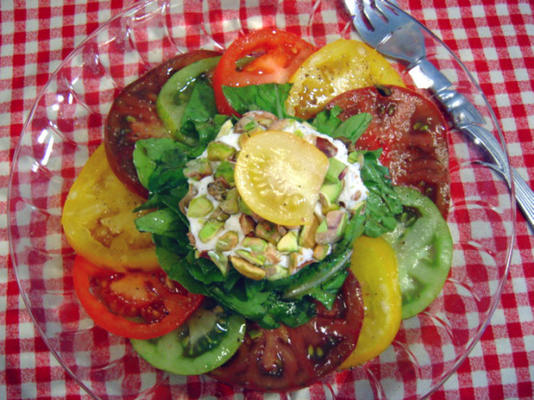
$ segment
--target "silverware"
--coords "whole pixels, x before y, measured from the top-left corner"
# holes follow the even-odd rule
[[[424,83],[424,87],[432,91],[448,112],[456,128],[470,137],[474,143],[484,150],[493,161],[485,164],[502,175],[511,187],[510,176],[514,183],[516,199],[531,227],[534,228],[534,193],[525,181],[514,168],[510,171],[506,154],[494,135],[482,126],[485,122],[483,117],[469,100],[452,88],[452,84],[431,62],[426,59],[426,52],[420,24],[411,16],[398,8],[394,0],[344,0],[346,6],[353,18],[353,24],[362,39],[368,44],[384,55],[398,60],[407,66],[414,81]]]

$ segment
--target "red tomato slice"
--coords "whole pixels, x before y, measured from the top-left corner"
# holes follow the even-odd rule
[[[140,339],[149,339],[163,336],[180,326],[199,306],[203,299],[202,295],[192,294],[176,283],[169,284],[163,271],[149,272],[136,271],[127,273],[118,273],[100,268],[78,255],[75,260],[73,271],[73,282],[76,293],[85,310],[97,325],[111,333],[127,338]]]
[[[389,168],[393,184],[411,186],[430,198],[438,207],[445,218],[448,212],[450,195],[448,162],[447,123],[442,113],[430,99],[411,89],[388,85],[379,87],[369,87],[348,91],[338,96],[326,105],[327,109],[338,105],[343,111],[338,117],[343,120],[362,112],[366,112],[372,114],[372,120],[366,131],[356,143],[357,148],[372,150],[382,148],[381,162]]]
[[[287,83],[290,77],[308,56],[314,52],[316,48],[294,34],[272,28],[265,28],[248,34],[235,40],[224,53],[214,73],[213,84],[218,112],[225,114],[236,114],[227,101],[222,91],[222,86],[242,86],[266,83]],[[248,56],[252,56],[256,58],[242,68],[237,67],[236,62]]]

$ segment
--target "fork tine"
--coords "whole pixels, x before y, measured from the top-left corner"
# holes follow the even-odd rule
[[[376,8],[383,16],[387,22],[391,24],[390,28],[393,27],[395,28],[400,26],[409,22],[409,18],[402,14],[397,12],[394,8],[387,4],[387,2],[380,0],[374,2]]]
[[[374,1],[368,0],[362,0],[362,10],[363,14],[371,26],[373,31],[373,37],[381,39],[389,33],[391,29],[386,22],[385,19],[377,10],[373,5]]]

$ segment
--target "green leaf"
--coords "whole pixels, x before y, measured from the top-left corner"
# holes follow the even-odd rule
[[[290,277],[277,281],[273,281],[272,285],[283,289],[284,293],[283,297],[286,298],[296,299],[301,298],[305,295],[309,295],[313,296],[315,288],[334,278],[338,274],[343,272],[349,264],[353,241],[363,233],[364,227],[363,228],[364,217],[360,215],[355,215],[349,220],[345,229],[343,238],[337,243],[333,251],[323,261],[309,265]]]
[[[284,118],[289,117],[285,110],[285,102],[288,96],[292,84],[281,84],[269,83],[267,84],[255,85],[236,87],[223,86],[223,93],[234,110],[236,110],[239,114],[243,114],[249,111],[258,110],[268,111],[274,114],[279,118]]]
[[[169,278],[179,283],[190,292],[194,293],[207,295],[206,287],[191,276],[185,260],[176,253],[163,246],[156,246],[156,254],[161,267],[167,274]]]
[[[152,212],[136,219],[135,224],[138,230],[142,232],[148,232],[160,235],[171,236],[171,237],[175,236],[181,232],[183,225],[181,220],[174,212],[167,208],[163,208]]]
[[[330,109],[325,109],[319,113],[317,115],[311,124],[320,132],[326,134],[334,138],[344,138],[349,140],[354,144],[365,131],[372,120],[372,116],[368,113],[362,113],[356,114],[343,121],[338,118],[338,115],[343,111],[339,106],[335,106]]]
[[[354,144],[365,131],[369,125],[373,117],[368,113],[360,113],[352,116],[340,124],[333,133],[332,137],[336,138],[341,137],[348,139]]]
[[[330,109],[325,109],[318,113],[312,123],[313,126],[320,132],[329,135],[336,130],[339,125],[341,124],[341,120],[337,117],[343,110],[337,105]]]
[[[186,181],[182,171],[187,159],[177,144],[172,139],[166,138],[152,138],[138,141],[137,140],[133,154],[133,159],[141,184],[151,192],[157,193],[166,189],[178,186]]]
[[[385,233],[393,230],[397,224],[397,219],[403,211],[401,202],[389,178],[389,172],[387,168],[379,164],[378,161],[381,151],[369,151],[364,154],[364,163],[360,172],[363,181],[368,190],[368,196],[366,202],[364,215],[366,219],[365,226],[365,235],[372,237],[378,237]]]
[[[332,277],[332,278],[321,285],[312,289],[309,294],[323,304],[327,309],[331,309],[336,297],[348,274],[348,270],[346,269],[340,272]]]

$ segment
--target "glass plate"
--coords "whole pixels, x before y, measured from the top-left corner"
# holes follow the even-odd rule
[[[341,2],[312,0],[294,1],[253,1],[216,0],[202,1],[144,2],[126,10],[92,33],[60,66],[36,101],[24,127],[14,159],[9,191],[9,236],[14,265],[23,298],[43,339],[64,368],[95,398],[108,399],[126,398],[131,399],[231,397],[241,389],[230,389],[206,376],[192,377],[173,376],[156,370],[138,357],[127,340],[111,335],[96,327],[80,306],[73,291],[71,272],[74,256],[63,235],[60,220],[62,206],[71,185],[90,154],[102,140],[106,115],[114,98],[124,86],[171,56],[194,49],[223,49],[241,33],[267,26],[275,26],[290,31],[319,46],[339,38],[357,38]],[[371,398],[382,399],[421,398],[436,390],[456,369],[479,339],[495,308],[508,270],[514,234],[514,203],[504,179],[485,164],[483,153],[460,132],[452,130],[449,137],[452,202],[448,220],[454,240],[453,268],[441,294],[425,312],[404,322],[393,344],[381,355],[364,366],[330,375],[317,384],[297,392],[274,396],[296,398]],[[502,142],[502,136],[492,112],[479,88],[455,56],[434,36],[427,31],[426,38],[429,59],[443,71],[459,90],[476,104],[487,121],[486,127]],[[403,71],[404,77],[409,80],[409,71]]]

